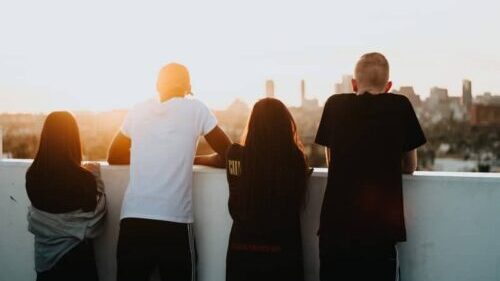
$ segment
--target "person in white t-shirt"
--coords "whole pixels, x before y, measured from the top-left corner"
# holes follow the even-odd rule
[[[147,280],[157,266],[162,280],[196,280],[195,250],[192,225],[193,221],[192,200],[192,183],[193,163],[218,167],[225,167],[225,152],[232,142],[217,124],[217,120],[207,106],[190,95],[191,91],[189,72],[183,65],[172,63],[167,65],[160,71],[157,84],[159,99],[152,99],[134,106],[127,115],[121,129],[115,137],[109,150],[108,160],[109,164],[130,164],[130,179],[123,202],[117,251],[117,280]],[[203,156],[195,156],[198,138],[203,135],[216,154]]]

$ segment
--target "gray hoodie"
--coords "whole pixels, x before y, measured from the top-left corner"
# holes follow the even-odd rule
[[[96,238],[102,231],[106,209],[106,198],[104,192],[104,185],[99,174],[94,174],[96,178],[98,194],[98,198],[97,205],[94,211],[84,212],[81,210],[58,214],[48,213],[30,206],[28,210],[28,230],[35,235],[35,268],[37,272],[43,272],[51,269],[68,252],[84,240]]]

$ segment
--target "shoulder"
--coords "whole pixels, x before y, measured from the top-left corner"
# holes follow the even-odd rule
[[[325,103],[325,107],[330,106],[335,106],[338,104],[342,103],[351,102],[356,96],[355,94],[351,93],[345,93],[343,94],[335,94],[329,97]]]
[[[391,93],[386,95],[391,104],[395,109],[403,111],[413,111],[413,107],[410,101],[405,95]]]
[[[409,99],[405,96],[401,94],[392,93],[388,93],[384,95],[386,98],[391,100],[395,102],[395,103],[404,104],[410,104],[410,103]]]
[[[196,98],[192,97],[186,97],[182,99],[179,99],[179,102],[182,103],[182,107],[190,112],[195,112],[196,114],[200,114],[200,116],[209,116],[211,112],[210,108],[202,101]]]
[[[196,107],[202,109],[208,109],[208,106],[202,101],[194,97],[186,97],[181,100],[182,102],[191,106]]]

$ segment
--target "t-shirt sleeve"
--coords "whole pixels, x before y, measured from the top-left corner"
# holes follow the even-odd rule
[[[129,110],[129,111],[126,115],[121,127],[120,128],[120,132],[126,136],[130,138],[131,138],[132,124],[133,119],[132,114],[132,110]]]
[[[316,143],[320,145],[329,147],[331,144],[331,138],[333,127],[332,129],[333,121],[332,110],[333,104],[333,100],[330,98],[325,104],[321,119],[316,136],[315,141]]]
[[[199,120],[199,134],[201,135],[205,135],[207,134],[214,129],[217,124],[217,120],[215,116],[211,110],[204,104],[200,102],[201,108],[200,112],[201,112]]]
[[[404,147],[405,151],[410,151],[417,148],[422,145],[426,143],[426,138],[418,120],[417,116],[411,104],[408,99],[405,99],[405,108],[404,110],[406,118],[406,132],[405,136]]]

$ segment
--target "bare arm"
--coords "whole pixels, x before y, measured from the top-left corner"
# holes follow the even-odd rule
[[[212,167],[224,168],[226,164],[226,152],[228,148],[232,142],[222,129],[218,125],[214,129],[204,136],[206,140],[210,146],[216,153],[208,155],[204,155],[196,156],[194,160],[194,164],[199,165],[214,166]]]
[[[325,151],[325,158],[327,167],[329,167],[331,156],[331,152],[330,148],[327,148],[326,146]]]
[[[115,136],[109,149],[108,154],[108,158],[107,160],[110,165],[130,165],[130,157],[131,139],[126,136],[122,133],[118,132]]]
[[[416,148],[412,150],[407,152],[403,155],[402,160],[402,173],[405,174],[413,174],[417,167],[417,155]]]

